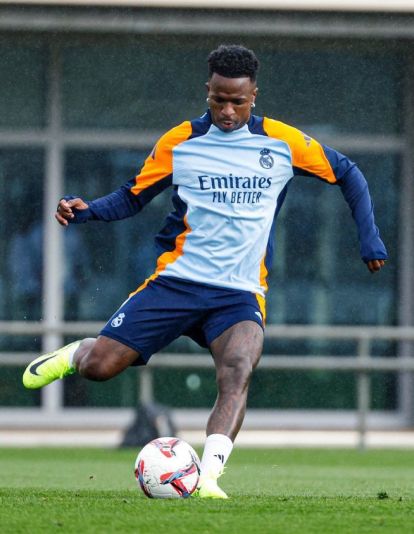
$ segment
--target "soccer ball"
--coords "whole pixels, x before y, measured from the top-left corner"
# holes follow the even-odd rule
[[[138,455],[135,464],[135,477],[139,486],[147,497],[152,498],[187,498],[196,490],[200,472],[200,461],[197,454],[189,444],[179,438],[171,437],[162,437],[149,442]]]

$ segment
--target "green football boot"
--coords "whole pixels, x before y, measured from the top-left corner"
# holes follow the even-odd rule
[[[201,475],[200,478],[198,487],[194,495],[199,498],[223,499],[227,499],[229,498],[225,492],[218,486],[217,481],[218,476],[208,475]]]
[[[59,349],[53,352],[42,355],[31,362],[26,369],[23,375],[23,383],[26,388],[31,389],[37,389],[45,386],[57,379],[60,379],[72,374],[75,372],[75,368],[70,366],[69,361],[70,354],[80,345],[81,341],[78,340]]]

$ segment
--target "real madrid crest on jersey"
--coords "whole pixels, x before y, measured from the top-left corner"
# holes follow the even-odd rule
[[[111,322],[111,326],[115,328],[119,327],[122,323],[125,316],[125,314],[123,313],[119,313]]]
[[[265,169],[269,169],[273,167],[274,163],[274,159],[273,158],[270,154],[270,150],[266,148],[265,148],[260,151],[261,155],[259,161],[260,165]]]

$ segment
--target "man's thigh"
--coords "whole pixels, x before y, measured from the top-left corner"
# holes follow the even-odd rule
[[[248,366],[253,370],[258,363],[262,352],[264,335],[263,330],[257,323],[250,320],[246,320],[235,324],[226,330],[219,336],[211,342],[210,347],[217,369],[223,366],[236,366],[239,364]]]
[[[138,352],[122,343],[113,339],[104,336],[100,336],[88,346],[84,347],[84,352],[78,362],[78,370],[82,375],[95,379],[102,380],[110,378],[118,374],[134,363],[140,356]]]

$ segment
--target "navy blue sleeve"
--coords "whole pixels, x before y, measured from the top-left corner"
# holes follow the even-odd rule
[[[377,259],[387,259],[388,257],[385,246],[380,237],[378,228],[375,224],[373,206],[366,179],[355,163],[342,154],[326,146],[322,146],[337,179],[337,183],[340,187],[343,195],[351,210],[354,219],[357,225],[360,245],[360,253],[364,262]]]
[[[84,223],[91,220],[96,220],[108,222],[119,220],[130,217],[141,211],[146,204],[171,184],[172,180],[171,176],[168,176],[143,191],[139,195],[135,195],[130,191],[135,183],[135,179],[131,180],[117,190],[105,196],[92,201],[85,201],[88,205],[87,209],[81,210],[75,209],[73,210],[75,217],[68,222],[75,224]],[[64,196],[66,200],[76,198],[73,196]]]

